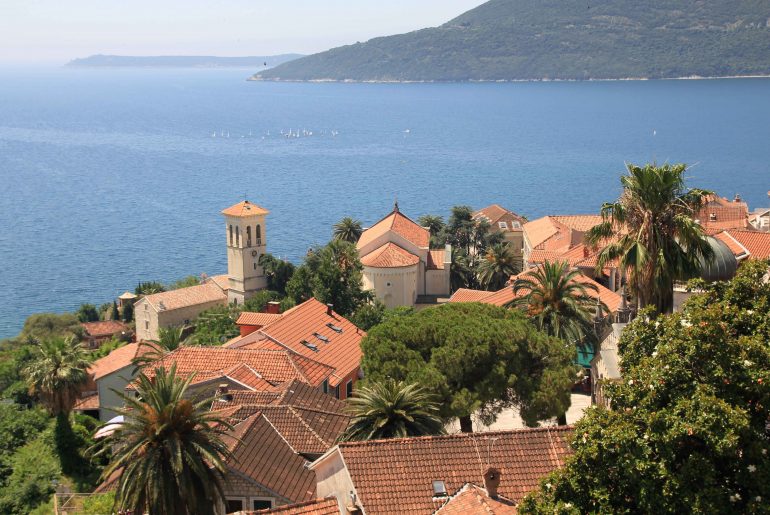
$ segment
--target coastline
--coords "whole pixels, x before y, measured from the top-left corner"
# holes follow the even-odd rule
[[[443,83],[450,84],[477,83],[522,83],[545,82],[614,82],[637,81],[663,81],[686,80],[719,80],[742,79],[765,79],[770,78],[770,74],[748,75],[712,76],[700,76],[696,75],[675,77],[654,77],[599,78],[579,79],[552,79],[548,78],[532,79],[478,79],[456,80],[367,80],[323,78],[319,79],[298,79],[264,78],[253,75],[244,80],[246,81],[261,82],[315,83],[340,83],[363,84],[439,84]]]

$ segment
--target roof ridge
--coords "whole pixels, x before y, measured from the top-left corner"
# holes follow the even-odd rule
[[[412,437],[389,438],[363,441],[345,441],[338,444],[341,447],[360,447],[364,446],[429,440],[444,439],[458,439],[480,437],[487,437],[497,435],[506,435],[528,433],[557,431],[561,432],[574,430],[574,425],[563,425],[559,426],[548,426],[533,428],[527,428],[468,433],[460,433],[440,435],[431,435]]]

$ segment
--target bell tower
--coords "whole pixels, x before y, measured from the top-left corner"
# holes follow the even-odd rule
[[[266,229],[265,218],[269,211],[257,205],[245,200],[222,211],[225,218],[229,284],[228,301],[242,304],[259,290],[266,288],[267,281],[262,268],[259,264],[259,259],[266,251]]]

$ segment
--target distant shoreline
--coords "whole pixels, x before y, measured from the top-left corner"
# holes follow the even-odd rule
[[[433,83],[438,84],[491,83],[519,83],[542,82],[613,82],[636,81],[661,81],[684,80],[715,80],[738,79],[763,79],[770,78],[770,74],[762,75],[703,76],[662,77],[658,78],[640,77],[616,78],[563,79],[550,79],[546,78],[536,79],[488,79],[448,80],[365,80],[343,79],[297,79],[263,78],[251,75],[246,81],[263,82],[321,83],[383,84],[429,84]]]

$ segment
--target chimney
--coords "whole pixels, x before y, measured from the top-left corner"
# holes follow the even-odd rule
[[[712,222],[717,220],[717,217],[716,213],[710,213],[709,217]]]
[[[328,316],[332,316],[333,306],[333,304],[329,303],[326,304],[327,308],[327,314]]]
[[[489,497],[495,499],[498,497],[497,493],[498,487],[500,483],[500,472],[498,469],[489,467],[483,476],[485,488]]]
[[[588,257],[590,252],[589,253],[589,248],[586,246],[584,246],[583,251],[583,255],[584,257]]]
[[[734,198],[734,202],[741,202],[742,200],[740,194],[736,193],[735,197]]]
[[[269,301],[266,306],[264,311],[265,313],[274,314],[280,314],[280,302],[276,301]]]
[[[217,396],[223,401],[228,402],[232,400],[232,395],[228,393],[229,391],[229,386],[226,382],[218,385],[217,392]]]

